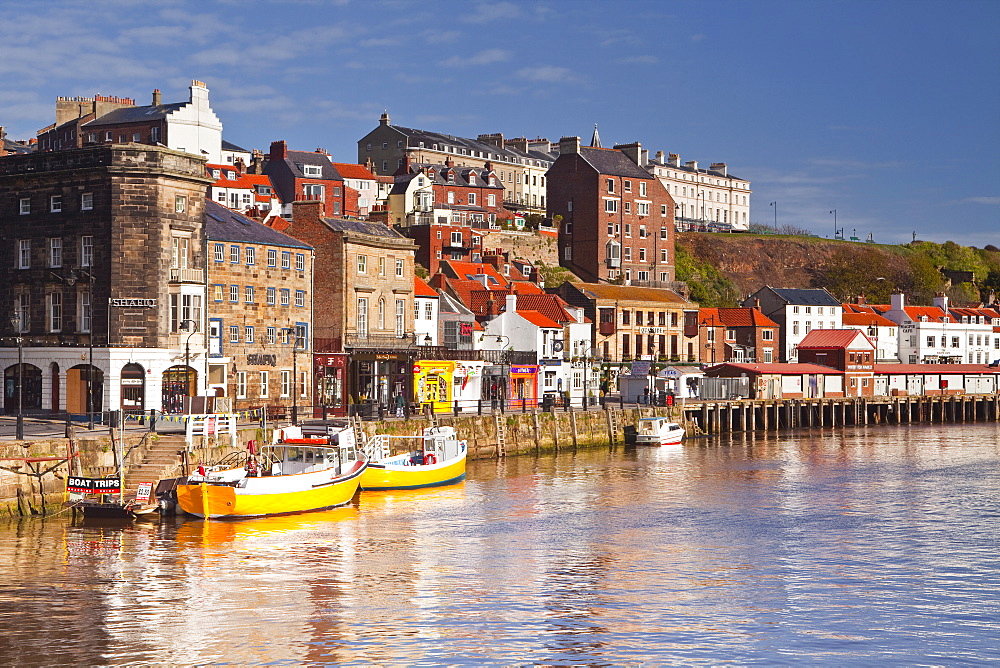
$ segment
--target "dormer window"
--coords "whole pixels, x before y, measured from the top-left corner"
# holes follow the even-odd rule
[[[450,184],[455,182],[455,175],[454,171],[449,171],[447,176],[447,180]]]
[[[212,177],[218,179],[220,176],[220,170],[216,169],[212,169],[211,172]]]
[[[495,186],[496,184],[496,178],[495,176],[491,174],[489,178],[489,185],[491,186]]]
[[[434,170],[430,170],[428,173],[428,177],[432,180],[434,180],[436,177],[436,173]]]
[[[476,183],[476,177],[475,172],[470,172],[468,177],[468,181],[470,185],[475,185]]]
[[[307,177],[322,177],[322,167],[318,165],[303,165],[302,170],[303,174]]]

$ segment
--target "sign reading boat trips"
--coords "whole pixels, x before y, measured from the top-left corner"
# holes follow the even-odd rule
[[[89,494],[120,493],[120,481],[116,478],[106,478],[98,479],[71,476],[67,478],[66,490],[69,492]]]
[[[110,306],[114,307],[135,308],[152,308],[156,307],[156,298],[112,298],[110,301]]]

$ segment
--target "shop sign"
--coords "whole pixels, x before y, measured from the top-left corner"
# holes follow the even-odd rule
[[[638,327],[636,329],[637,333],[642,334],[666,334],[666,327]]]
[[[511,374],[537,374],[538,370],[538,366],[511,366]]]
[[[109,300],[112,307],[137,308],[156,308],[156,298],[113,298]]]
[[[272,354],[247,354],[247,363],[250,365],[257,365],[276,366],[276,355]]]
[[[116,478],[105,478],[99,479],[70,476],[67,479],[66,491],[75,493],[92,494],[120,493],[120,481]]]
[[[121,385],[125,386],[126,385],[134,385],[132,386],[142,385],[144,381],[142,378],[121,378]]]

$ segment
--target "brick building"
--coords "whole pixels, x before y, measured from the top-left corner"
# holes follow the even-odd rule
[[[5,377],[5,408],[9,413],[16,406],[18,377],[23,379],[21,398],[26,412],[77,413],[114,409],[180,411],[186,395],[199,394],[204,387],[204,342],[205,262],[203,247],[203,215],[207,184],[204,158],[159,147],[117,144],[1,158],[0,163],[0,302],[11,308],[17,322],[0,321],[4,337],[0,358]],[[24,346],[24,366],[18,376],[16,337],[19,332]]]
[[[808,363],[826,366],[844,372],[844,391],[846,396],[874,396],[875,392],[873,374],[876,352],[876,344],[864,333],[851,328],[837,330],[812,330],[798,345],[798,356],[800,363]]]
[[[311,405],[311,352],[313,250],[309,245],[250,219],[209,200],[205,205],[205,226],[208,250],[208,389],[218,395],[232,398],[232,408],[238,410],[265,405],[273,408]]]
[[[776,361],[778,346],[778,324],[762,314],[759,309],[750,307],[738,307],[736,308],[701,308],[698,315],[699,342],[702,362],[714,364],[724,362],[751,362],[770,363]]]
[[[638,143],[617,146],[613,149],[581,147],[579,137],[567,137],[560,140],[560,155],[548,172],[548,217],[559,220],[559,263],[585,281],[591,282],[620,280],[627,285],[666,287],[674,280],[674,202],[662,183],[640,165],[643,153]]]
[[[270,151],[262,165],[255,165],[251,170],[268,176],[282,203],[281,216],[294,216],[293,203],[297,201],[317,201],[321,203],[321,216],[359,216],[357,190],[347,187],[343,177],[331,161],[329,155],[320,149],[313,152],[289,150],[285,141],[274,141],[270,147]]]
[[[350,365],[346,370],[341,367],[315,368],[317,377],[329,377],[339,369],[347,375],[341,386],[350,398],[343,401],[388,409],[400,393],[409,401],[412,397],[412,369],[417,350],[414,334],[414,245],[412,240],[381,224],[320,216],[320,202],[296,202],[292,224],[286,232],[315,248],[315,273],[314,326],[316,359],[327,359],[330,353],[350,353]]]

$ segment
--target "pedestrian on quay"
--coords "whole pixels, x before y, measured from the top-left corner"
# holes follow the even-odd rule
[[[400,418],[404,417],[404,409],[406,401],[404,396],[401,394],[397,394],[395,398],[396,413],[396,417]]]

